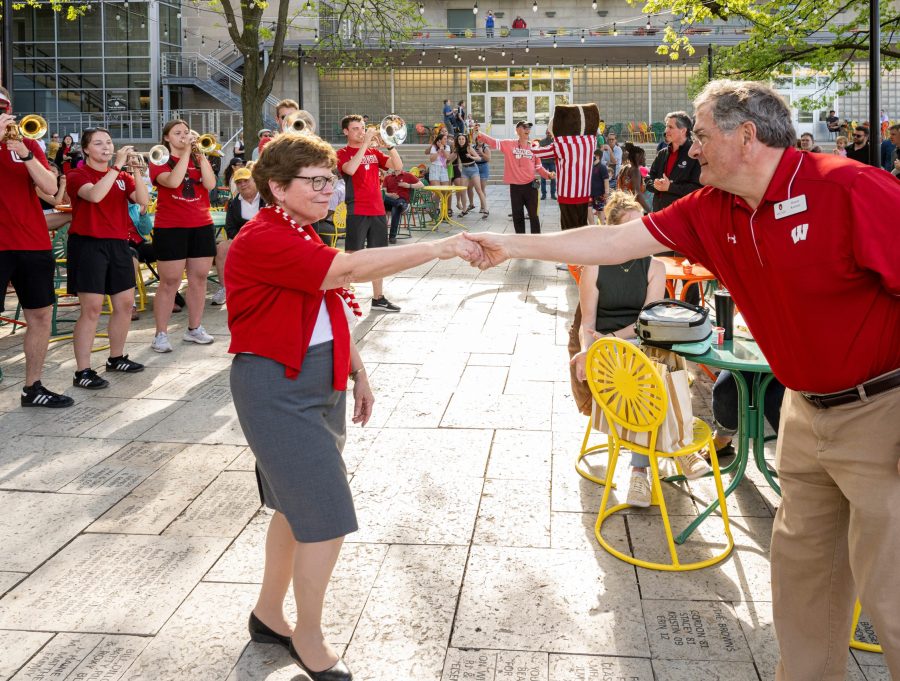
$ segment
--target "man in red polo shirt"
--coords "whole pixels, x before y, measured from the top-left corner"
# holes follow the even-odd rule
[[[579,229],[546,236],[466,234],[483,248],[482,269],[512,257],[589,264],[615,264],[673,248],[704,264],[728,287],[777,378],[787,387],[775,459],[784,496],[774,523],[771,549],[773,613],[781,654],[776,673],[777,681],[844,681],[853,604],[857,594],[873,623],[893,678],[900,679],[900,593],[895,580],[900,557],[900,354],[900,243],[895,220],[900,208],[900,182],[884,171],[834,156],[798,151],[789,109],[775,90],[757,82],[713,81],[695,101],[696,122],[691,156],[700,162],[703,187],[661,211],[618,227]]]
[[[73,406],[72,397],[54,393],[43,386],[40,379],[50,337],[52,305],[55,297],[53,280],[55,264],[46,223],[35,189],[39,187],[46,194],[54,195],[57,191],[56,177],[50,172],[45,155],[37,141],[27,139],[0,142],[0,293],[5,294],[8,283],[12,283],[23,309],[27,326],[23,343],[26,363],[25,383],[21,395],[21,406],[26,407],[37,406],[59,408]],[[17,126],[9,93],[0,86],[0,137],[10,126]]]
[[[385,208],[391,210],[391,221],[389,237],[389,243],[396,243],[401,218],[410,203],[410,189],[423,188],[423,184],[416,176],[399,169],[390,171],[383,180],[383,186],[385,194],[384,201]]]

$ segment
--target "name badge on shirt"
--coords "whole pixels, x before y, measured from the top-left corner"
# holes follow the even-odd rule
[[[807,211],[807,204],[805,195],[800,195],[774,205],[775,218],[780,219]]]

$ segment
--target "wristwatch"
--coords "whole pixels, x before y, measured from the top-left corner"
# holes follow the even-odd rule
[[[30,151],[29,151],[28,155],[19,159],[23,162],[26,162],[31,160],[34,159],[34,153]]]
[[[111,165],[110,168],[110,170],[115,170],[118,174],[118,172],[122,172],[122,169],[119,167],[115,165]]]
[[[392,146],[385,146],[386,150],[390,151],[395,149],[395,146],[391,145]]]

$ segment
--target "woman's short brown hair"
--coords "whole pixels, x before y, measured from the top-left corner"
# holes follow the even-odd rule
[[[287,186],[304,168],[316,166],[326,166],[334,170],[337,166],[337,158],[332,146],[316,136],[285,133],[278,136],[266,145],[252,169],[253,179],[263,199],[270,205],[276,203],[268,183],[272,181],[281,186]]]
[[[604,209],[604,213],[608,224],[613,225],[621,224],[622,218],[625,214],[632,211],[643,212],[641,205],[636,200],[632,194],[622,191],[615,191],[610,194]]]

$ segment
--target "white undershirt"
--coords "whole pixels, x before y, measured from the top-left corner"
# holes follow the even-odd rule
[[[259,205],[260,201],[260,195],[257,193],[253,200],[248,202],[240,196],[241,215],[242,219],[249,220],[256,216],[260,209]]]
[[[330,316],[323,297],[310,342],[310,346],[319,344],[333,340],[333,335],[331,325]]]

